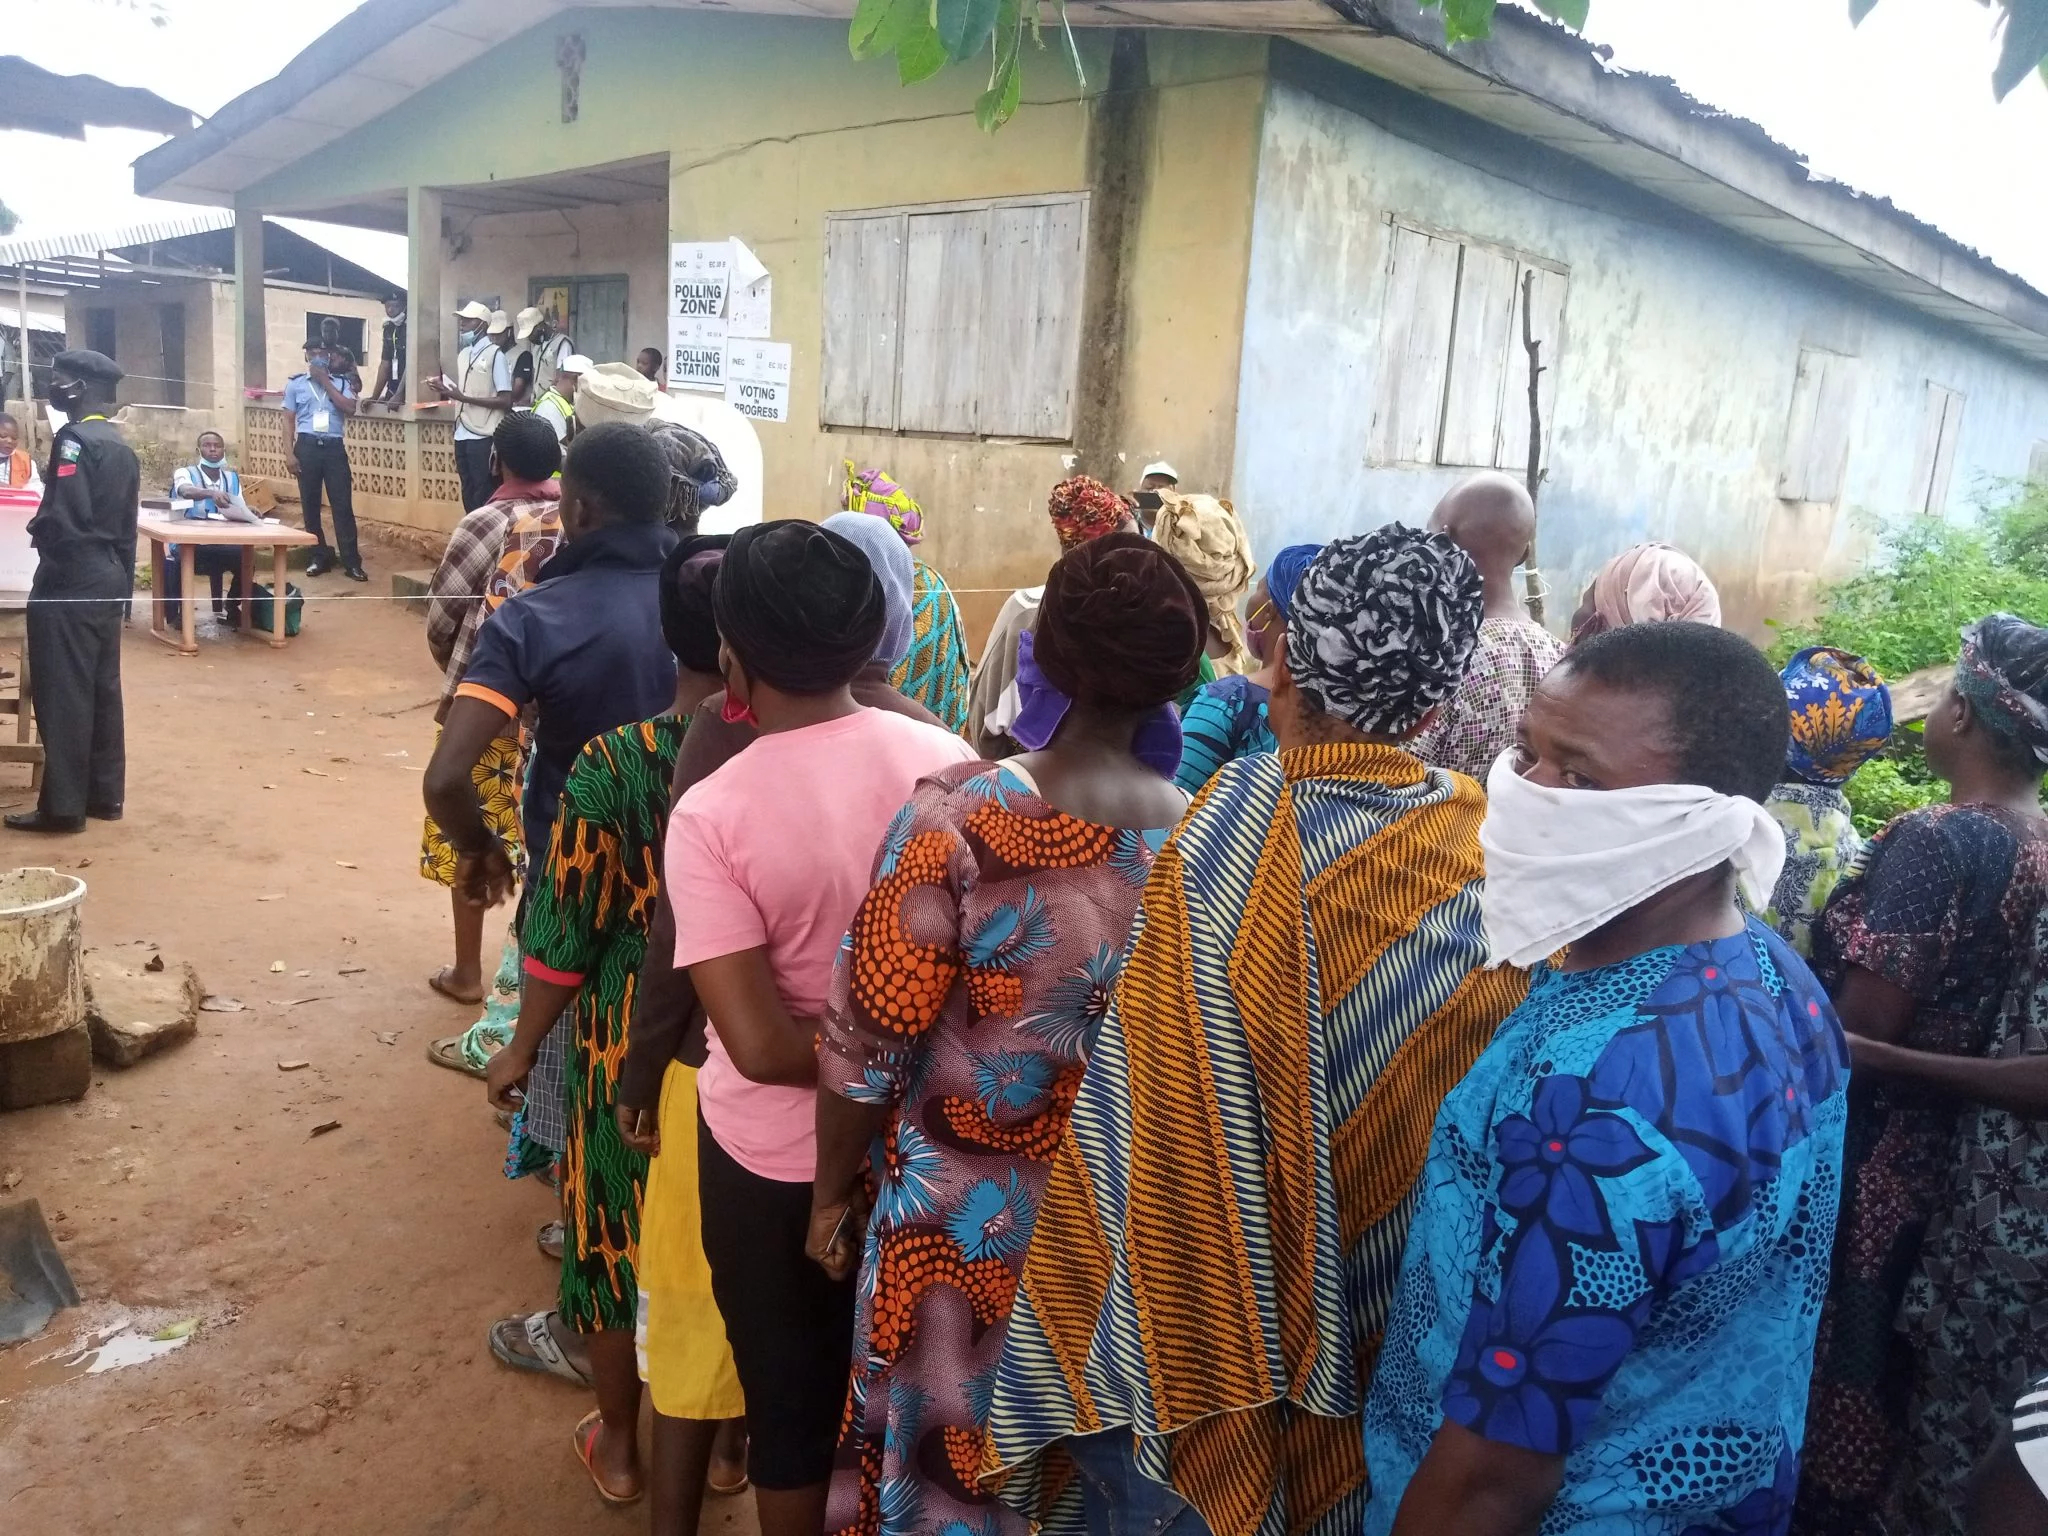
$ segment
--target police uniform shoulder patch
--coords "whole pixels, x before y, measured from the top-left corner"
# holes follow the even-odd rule
[[[60,450],[60,456],[64,461],[69,462],[78,460],[82,450],[82,444],[76,437],[66,439]]]

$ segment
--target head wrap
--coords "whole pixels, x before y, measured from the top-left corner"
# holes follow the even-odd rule
[[[2007,612],[1985,617],[1962,629],[1963,647],[1957,664],[1956,687],[1982,722],[1995,733],[2030,750],[2037,761],[2048,765],[2048,631]]]
[[[1869,662],[1851,653],[1828,647],[1812,647],[1799,651],[1781,672],[1790,713],[1790,736],[1786,768],[1792,779],[1827,787],[1843,783],[1887,744],[1893,729],[1893,704],[1886,684]]]
[[[1303,574],[1325,546],[1320,544],[1297,544],[1285,547],[1273,558],[1266,575],[1266,585],[1273,608],[1283,622],[1289,617],[1296,590]]]
[[[745,526],[731,535],[714,587],[714,612],[721,636],[750,678],[795,695],[826,693],[851,681],[873,657],[887,617],[882,588],[864,551],[836,533],[803,520],[781,520]]]
[[[1035,658],[1037,634],[1026,629],[1018,635],[1018,659],[1015,679],[1019,708],[1006,733],[1028,751],[1040,751],[1050,744],[1074,701],[1049,681]],[[1185,745],[1178,709],[1171,701],[1160,703],[1137,722],[1130,747],[1133,756],[1164,778],[1172,779],[1179,768]]]
[[[1598,628],[1589,623],[1575,637],[1639,622],[1686,620],[1721,626],[1721,609],[1716,587],[1696,561],[1675,547],[1657,541],[1637,545],[1610,559],[1595,576],[1591,591]]]
[[[679,423],[649,419],[646,429],[661,448],[670,470],[671,496],[666,521],[679,528],[693,529],[703,509],[723,505],[737,489],[737,481],[715,446],[700,434]]]
[[[575,405],[579,426],[583,428],[609,421],[623,421],[643,425],[653,413],[657,387],[629,365],[621,363],[605,363],[579,378]]]
[[[1249,671],[1255,663],[1237,607],[1256,579],[1257,572],[1248,536],[1230,503],[1207,495],[1184,495],[1170,489],[1159,492],[1162,504],[1152,534],[1159,547],[1179,559],[1208,600],[1211,624],[1230,649],[1219,665],[1219,671],[1237,673]]]
[[[822,525],[857,546],[868,559],[881,588],[886,608],[886,621],[872,659],[892,667],[907,654],[913,637],[915,566],[907,548],[886,523],[867,515],[843,512],[826,519]]]
[[[1403,737],[1457,687],[1476,643],[1483,605],[1480,575],[1471,558],[1445,535],[1421,532],[1397,523],[1333,542],[1310,564],[1297,589],[1287,627],[1287,666],[1307,704],[1366,733]]]
[[[713,609],[713,595],[717,570],[729,538],[724,535],[698,535],[682,538],[664,561],[660,590],[660,620],[664,637],[680,666],[690,671],[715,675],[718,671],[719,636]]]
[[[1049,571],[1036,621],[1034,655],[1048,682],[1071,699],[1112,708],[1144,709],[1175,697],[1196,678],[1210,618],[1202,591],[1180,562],[1160,546],[1136,533],[1106,535],[1071,549]]]
[[[921,540],[922,517],[919,505],[906,491],[878,468],[857,470],[852,460],[844,460],[845,480],[843,495],[844,510],[886,518],[906,544],[913,545]]]
[[[1048,512],[1063,550],[1069,550],[1087,541],[1118,530],[1128,515],[1128,509],[1120,496],[1104,484],[1083,474],[1064,480],[1054,487],[1049,497]]]

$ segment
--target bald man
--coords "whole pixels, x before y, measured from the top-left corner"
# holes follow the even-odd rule
[[[1534,504],[1520,481],[1499,472],[1482,472],[1462,481],[1441,499],[1428,522],[1429,530],[1446,534],[1470,556],[1480,571],[1484,593],[1483,622],[1464,679],[1410,748],[1426,763],[1468,775],[1482,782],[1498,754],[1513,747],[1520,719],[1539,680],[1563,656],[1564,644],[1528,617],[1514,573],[1530,555],[1535,527]]]

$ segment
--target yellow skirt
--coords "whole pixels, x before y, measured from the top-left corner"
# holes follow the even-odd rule
[[[672,1061],[665,1074],[659,1108],[660,1154],[652,1160],[644,1191],[637,1265],[639,1300],[637,1342],[641,1378],[648,1384],[655,1411],[671,1418],[716,1421],[745,1415],[744,1399],[721,1316],[712,1293],[710,1269],[703,1253],[698,1185],[697,1069]]]
[[[499,839],[517,867],[521,856],[520,802],[524,768],[524,748],[517,732],[491,741],[471,773],[484,822]],[[456,853],[430,815],[424,819],[420,865],[421,876],[447,888],[454,884]],[[441,732],[437,725],[435,740],[438,745]]]

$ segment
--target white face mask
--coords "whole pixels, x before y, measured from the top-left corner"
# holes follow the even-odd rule
[[[1481,913],[1491,962],[1526,966],[1557,952],[1676,882],[1732,861],[1744,897],[1756,912],[1767,906],[1784,862],[1783,834],[1777,823],[1758,802],[1693,785],[1669,784],[1601,791],[1543,787],[1517,774],[1512,750],[1496,760],[1487,780],[1488,805],[1479,836],[1486,867]]]

